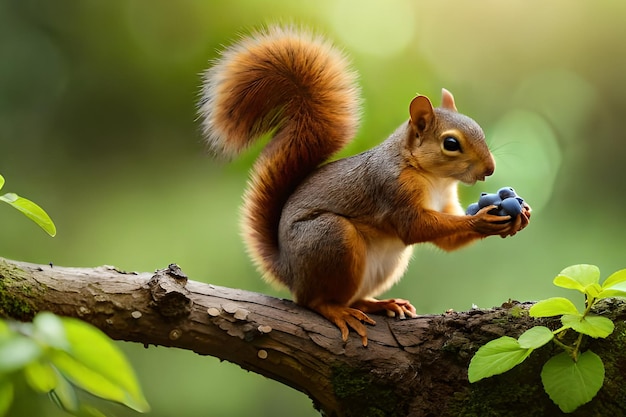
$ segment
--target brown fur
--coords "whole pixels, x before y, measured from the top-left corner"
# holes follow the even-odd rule
[[[264,133],[273,132],[273,136],[255,163],[249,187],[245,195],[243,229],[251,255],[268,278],[289,288],[297,302],[318,312],[337,325],[346,341],[351,327],[367,345],[367,332],[362,322],[375,324],[365,313],[384,311],[401,317],[415,315],[415,308],[404,299],[379,300],[373,299],[400,279],[409,261],[411,245],[430,241],[447,251],[490,235],[511,236],[528,224],[529,209],[514,222],[502,224],[503,217],[489,215],[486,208],[474,216],[465,216],[458,202],[457,182],[472,183],[494,173],[495,165],[481,129],[472,119],[457,112],[453,96],[443,89],[442,107],[434,109],[426,96],[415,97],[409,107],[410,119],[379,146],[355,156],[324,164],[327,159],[351,139],[356,128],[359,102],[354,75],[348,68],[345,58],[326,42],[309,34],[289,29],[272,28],[242,40],[228,49],[206,74],[200,111],[209,147],[214,153],[234,156]],[[444,140],[453,137],[461,149],[445,149]]]
[[[213,152],[230,156],[237,154],[260,136],[277,128],[273,139],[263,151],[254,167],[251,182],[245,196],[244,229],[250,252],[268,279],[281,281],[274,268],[278,254],[277,230],[282,208],[295,187],[312,171],[351,140],[358,125],[359,99],[355,74],[350,71],[346,59],[327,42],[308,33],[289,28],[272,27],[267,30],[256,34],[225,50],[219,60],[204,75],[203,97],[200,109],[207,141]]]

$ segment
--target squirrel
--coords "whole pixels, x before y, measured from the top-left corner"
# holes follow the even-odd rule
[[[417,316],[415,307],[405,299],[374,299],[400,279],[407,267],[415,243],[431,242],[443,250],[450,251],[490,235],[512,236],[528,225],[531,209],[526,203],[522,214],[513,219],[487,213],[496,206],[485,207],[473,216],[465,215],[458,198],[457,183],[473,184],[494,173],[495,161],[487,146],[482,129],[474,120],[458,112],[453,95],[443,88],[441,107],[434,108],[427,96],[418,95],[409,103],[409,119],[378,146],[357,155],[329,162],[330,157],[352,140],[360,118],[360,100],[356,77],[344,55],[326,40],[305,30],[290,27],[270,26],[242,39],[226,49],[203,75],[199,114],[209,151],[219,156],[234,157],[259,138],[271,136],[254,164],[243,204],[243,233],[249,253],[267,280],[288,287],[296,303],[319,313],[339,328],[343,342],[347,342],[351,328],[359,335],[364,347],[368,342],[366,325],[376,323],[366,314],[381,312],[401,318]]]

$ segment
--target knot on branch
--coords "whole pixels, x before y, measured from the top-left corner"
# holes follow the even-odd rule
[[[193,303],[189,296],[190,292],[185,287],[187,283],[188,279],[178,265],[174,264],[170,264],[167,268],[161,270],[157,270],[147,284],[151,294],[153,305],[162,316],[167,318],[176,319],[186,317],[190,314]]]

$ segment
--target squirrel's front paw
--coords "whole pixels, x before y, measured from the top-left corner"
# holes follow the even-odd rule
[[[498,235],[504,237],[510,235],[513,228],[513,224],[522,216],[518,216],[513,223],[510,215],[498,215],[489,213],[498,206],[493,205],[488,205],[477,212],[471,219],[473,230],[485,236]],[[517,232],[516,228],[513,234]]]
[[[516,217],[512,221],[510,225],[510,232],[502,237],[511,236],[515,235],[518,232],[522,230],[529,225],[532,209],[528,204],[524,203],[521,213]]]
[[[477,224],[475,230],[482,234],[484,229],[486,235],[493,235],[497,234],[503,237],[512,236],[527,226],[529,223],[530,214],[532,210],[525,200],[516,194],[515,190],[511,187],[502,187],[495,194],[482,193],[478,201],[467,207],[466,214],[475,216],[486,213],[497,216],[500,218],[495,222],[506,226],[496,231],[497,227],[493,227],[482,223]],[[488,222],[493,222],[493,218],[484,217],[482,220]]]
[[[494,194],[482,193],[478,201],[467,207],[466,214],[475,217],[473,227],[475,231],[486,236],[491,235],[498,235],[504,238],[508,236],[512,236],[526,227],[529,223],[532,209],[524,199],[517,195],[514,189],[510,187],[503,187]]]

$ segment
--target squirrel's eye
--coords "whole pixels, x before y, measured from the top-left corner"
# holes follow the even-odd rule
[[[453,152],[461,150],[461,146],[459,140],[453,137],[445,137],[443,141],[443,148],[447,151]]]

